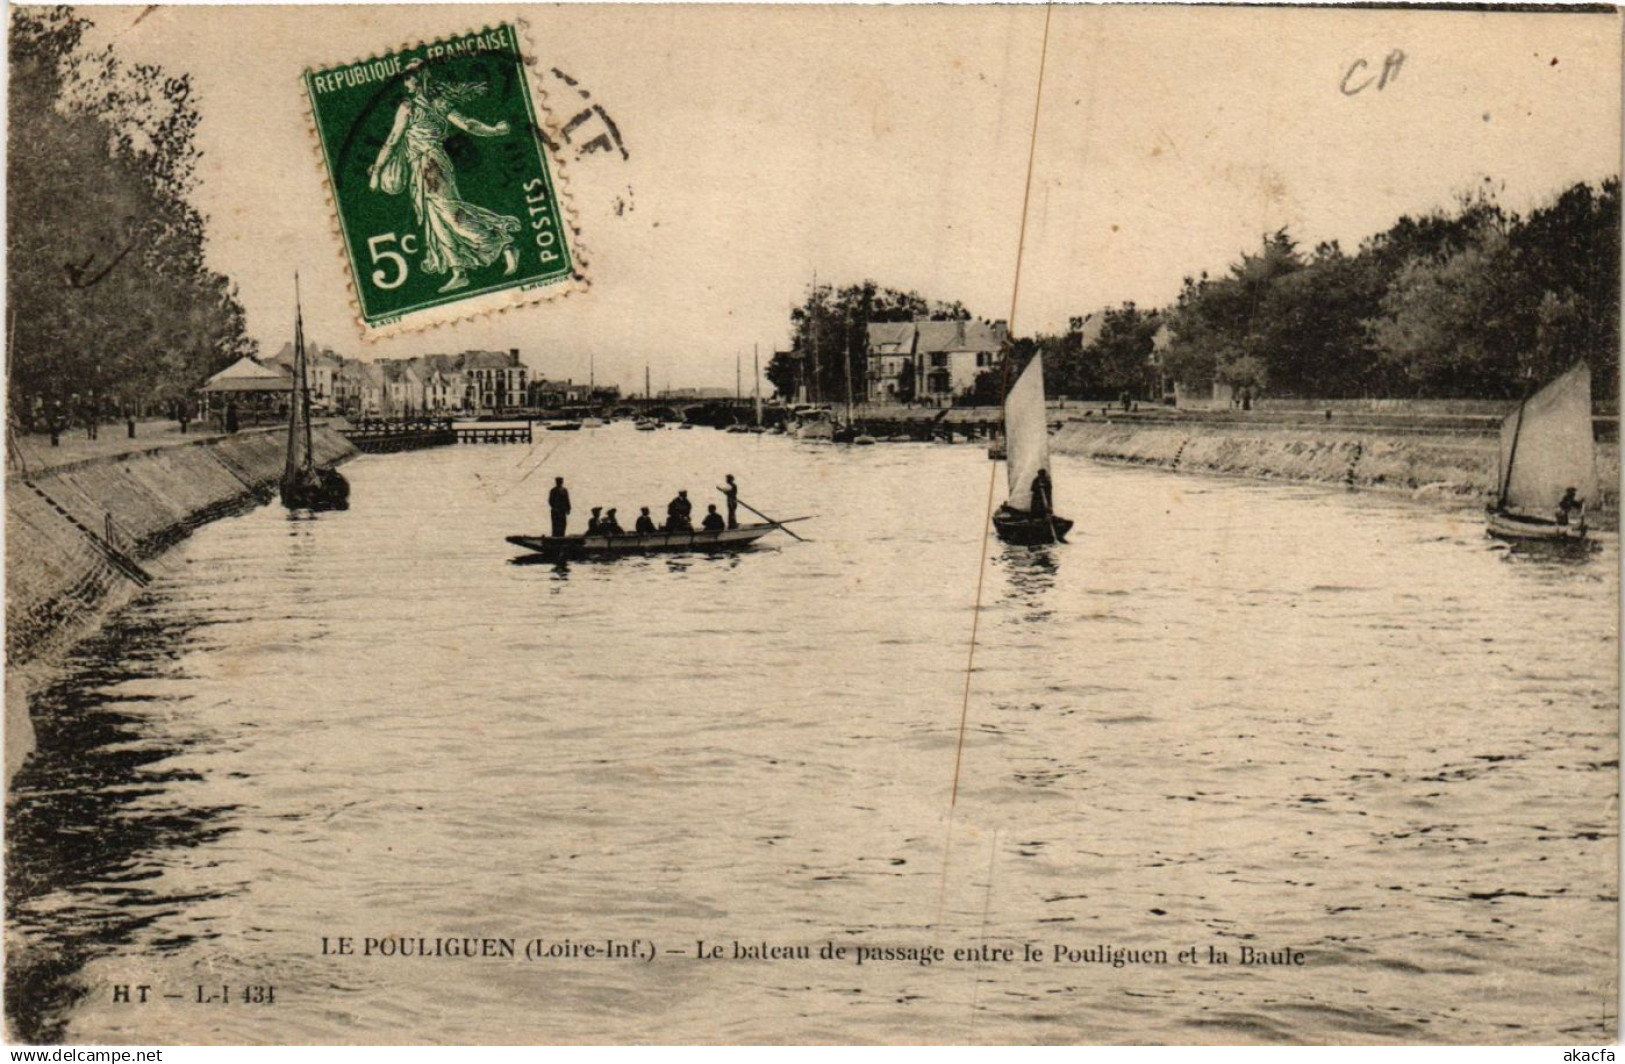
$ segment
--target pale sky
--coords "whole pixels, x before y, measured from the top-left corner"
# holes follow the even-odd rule
[[[592,355],[598,380],[641,390],[646,362],[656,386],[731,386],[742,353],[748,391],[751,347],[786,346],[788,310],[811,283],[867,279],[965,305],[984,318],[1009,318],[1046,9],[1039,7],[466,7],[162,7],[136,23],[139,8],[84,9],[123,56],[194,74],[203,158],[197,204],[210,218],[210,263],[239,283],[251,331],[272,354],[290,335],[293,271],[300,270],[308,334],[348,355],[373,358],[517,346],[535,373],[585,380]],[[1221,271],[1264,232],[1288,225],[1304,247],[1336,237],[1349,249],[1399,216],[1441,206],[1490,175],[1504,204],[1520,211],[1576,182],[1620,172],[1621,37],[1618,16],[1426,11],[1088,6],[1053,9],[1015,331],[1059,331],[1069,316],[1130,299],[1150,307],[1173,299],[1185,274]],[[523,16],[540,67],[570,74],[615,121],[627,150],[567,158],[569,186],[589,260],[590,292],[488,319],[364,346],[349,308],[345,267],[308,128],[300,74],[306,66],[327,66]],[[1396,49],[1406,57],[1392,81],[1347,96],[1339,87],[1357,59],[1369,66],[1348,81],[1356,87]],[[554,120],[562,124],[588,104],[551,74],[543,76]],[[604,128],[594,118],[575,135],[578,145]]]

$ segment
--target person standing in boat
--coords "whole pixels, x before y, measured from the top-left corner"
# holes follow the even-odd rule
[[[571,510],[570,496],[564,485],[564,477],[555,477],[555,485],[550,491],[548,500],[551,518],[552,536],[556,538],[565,535],[568,516]]]
[[[1569,526],[1572,516],[1579,516],[1583,521],[1584,500],[1577,498],[1577,488],[1570,486],[1566,490],[1558,505],[1556,519],[1556,523],[1561,526]]]
[[[1035,517],[1045,517],[1053,512],[1052,484],[1046,469],[1039,469],[1034,476],[1031,486],[1031,514]]]
[[[652,534],[659,531],[653,521],[648,507],[642,507],[635,523],[635,531],[639,534]]]
[[[707,514],[701,523],[704,531],[722,531],[727,527],[723,518],[718,512],[715,504],[709,504]]]
[[[737,518],[738,494],[738,487],[733,474],[727,474],[725,478],[725,485],[721,490],[725,497],[727,509],[727,515],[726,528],[735,530],[738,526]]]

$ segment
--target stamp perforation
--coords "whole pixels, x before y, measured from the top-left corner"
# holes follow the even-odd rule
[[[351,312],[363,342],[369,343],[405,334],[427,331],[578,295],[590,289],[588,251],[582,239],[579,214],[573,200],[568,155],[556,146],[564,142],[559,125],[552,113],[544,80],[538,72],[546,67],[538,61],[528,20],[520,18],[493,26],[489,23],[458,33],[409,41],[392,50],[378,51],[338,63],[305,68],[300,77],[307,130],[322,177],[324,198],[346,281]],[[369,321],[355,269],[355,259],[334,183],[335,163],[325,142],[311,89],[313,76],[492,32],[504,26],[511,32],[526,92],[521,93],[528,116],[542,136],[531,136],[541,169],[548,186],[569,256],[569,273],[556,279],[524,277],[461,294],[453,293],[396,310],[383,319]]]

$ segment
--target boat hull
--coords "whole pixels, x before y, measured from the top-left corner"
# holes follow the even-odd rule
[[[813,421],[800,424],[793,431],[796,438],[806,440],[832,440],[834,436],[834,426],[826,421]]]
[[[283,507],[292,510],[323,511],[344,510],[348,508],[349,486],[347,480],[335,470],[314,468],[305,473],[285,476],[278,487]]]
[[[1559,524],[1552,520],[1525,516],[1505,511],[1489,510],[1487,514],[1487,533],[1498,538],[1517,541],[1529,541],[1570,542],[1584,540],[1588,530],[1583,520],[1576,524]]]
[[[533,535],[514,535],[506,537],[507,542],[526,549],[546,560],[566,560],[582,558],[609,558],[664,553],[694,552],[705,553],[734,551],[748,548],[764,536],[782,527],[781,523],[762,523],[715,531],[632,533],[612,536],[579,534],[560,537]]]
[[[1035,546],[1066,542],[1065,537],[1074,525],[1073,521],[1054,515],[1040,517],[1002,507],[992,516],[995,530],[1002,542],[1019,546]]]

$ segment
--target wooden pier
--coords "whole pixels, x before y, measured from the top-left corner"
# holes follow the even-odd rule
[[[455,426],[456,442],[460,444],[496,444],[531,443],[533,439],[533,427],[531,422],[527,421],[521,425],[476,423]]]
[[[522,423],[484,422],[455,423],[450,419],[371,419],[360,421],[341,432],[362,453],[391,453],[458,444],[530,444],[533,439],[533,424],[527,420]]]

